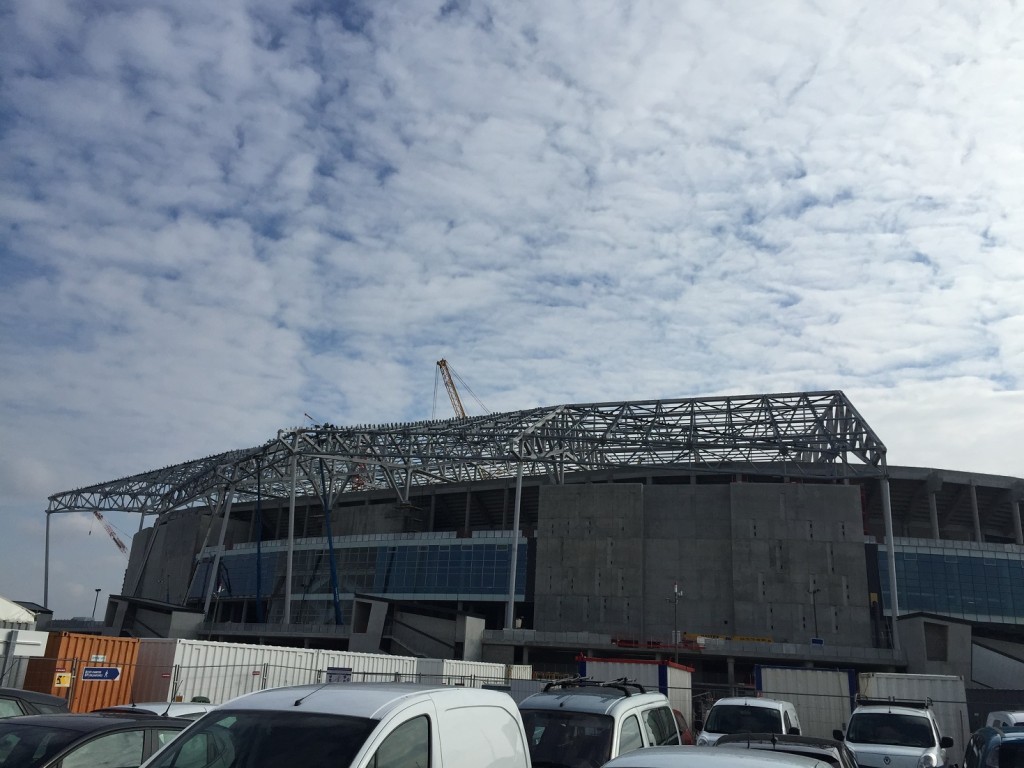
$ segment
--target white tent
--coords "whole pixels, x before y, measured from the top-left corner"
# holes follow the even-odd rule
[[[33,629],[35,625],[35,618],[34,614],[19,605],[0,596],[0,628],[23,629]]]

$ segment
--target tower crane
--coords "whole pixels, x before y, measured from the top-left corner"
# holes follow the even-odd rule
[[[129,552],[127,547],[109,523],[98,510],[91,510],[98,521],[99,520],[102,525],[114,543],[125,556],[129,556]]]

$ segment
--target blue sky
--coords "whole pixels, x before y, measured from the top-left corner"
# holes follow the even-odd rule
[[[445,356],[491,411],[564,403],[843,388],[889,448],[889,462],[1024,476],[1024,188],[1023,109],[1014,84],[1024,83],[1024,13],[1011,2],[653,2],[196,2],[15,0],[0,11],[0,511],[0,595],[41,601],[44,514],[47,495],[263,441],[310,416],[341,425],[427,418],[434,408],[434,362]],[[89,615],[96,589],[119,593],[125,560],[89,515],[63,515],[54,521],[50,604],[60,616]],[[111,522],[129,539],[139,521],[112,513]]]

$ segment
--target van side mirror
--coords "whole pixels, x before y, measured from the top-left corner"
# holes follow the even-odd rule
[[[844,736],[843,731],[839,729],[834,729],[832,733],[833,739],[839,741],[844,741]]]
[[[940,747],[944,749],[948,749],[954,747],[954,741],[952,737],[944,736],[940,738]]]
[[[788,735],[800,735],[801,731],[799,727],[790,727],[788,730]]]

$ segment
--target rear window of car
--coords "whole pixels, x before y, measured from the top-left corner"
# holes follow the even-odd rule
[[[716,705],[712,707],[705,724],[705,730],[711,733],[720,733],[725,734],[758,732],[783,734],[781,715],[778,709],[745,705]]]

